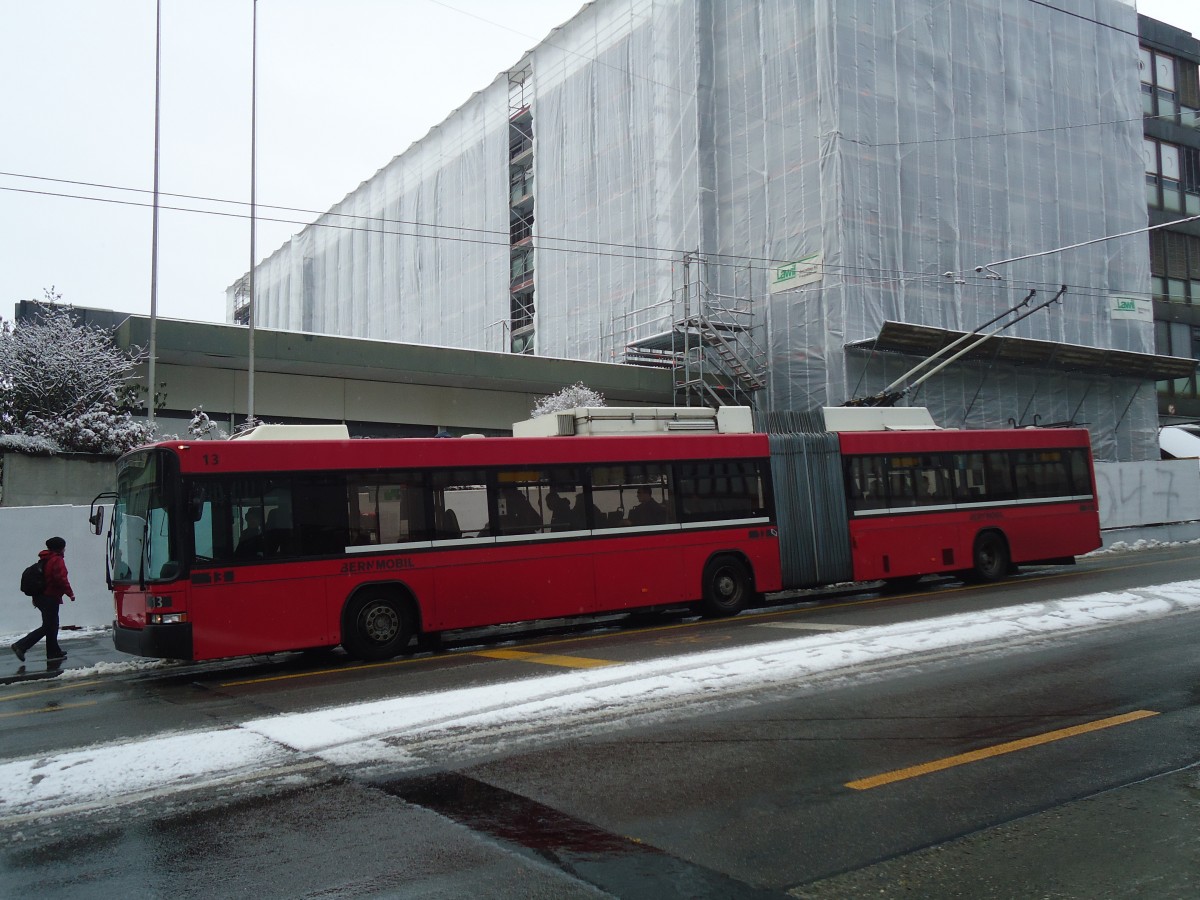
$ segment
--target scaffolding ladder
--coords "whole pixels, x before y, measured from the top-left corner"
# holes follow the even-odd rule
[[[672,369],[676,403],[685,406],[755,406],[756,394],[766,386],[765,354],[755,337],[753,309],[750,299],[717,294],[709,288],[706,262],[698,253],[686,254],[681,264],[682,284],[673,291],[672,300],[616,317],[612,328],[614,355],[629,364]]]

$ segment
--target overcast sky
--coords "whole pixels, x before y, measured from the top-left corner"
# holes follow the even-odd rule
[[[16,300],[38,298],[52,285],[74,304],[147,314],[150,302],[151,194],[153,171],[155,0],[0,0],[0,317],[9,318]],[[323,212],[513,64],[584,4],[578,0],[258,0],[257,198],[259,203]],[[162,0],[160,191],[245,203],[249,198],[250,168],[251,0]],[[224,290],[249,267],[249,228],[245,206],[163,196],[159,237],[158,313],[165,317],[222,322],[225,316]],[[1200,35],[1199,0],[1140,0],[1140,11]],[[314,216],[296,213],[296,224],[260,221],[256,246],[261,260]]]

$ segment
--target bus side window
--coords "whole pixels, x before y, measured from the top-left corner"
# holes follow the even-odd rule
[[[625,464],[594,467],[592,471],[592,498],[594,521],[592,525],[594,529],[660,524],[676,521],[671,484],[670,466],[666,464]]]
[[[627,501],[625,487],[625,467],[617,465],[594,466],[591,473],[591,528],[596,530],[617,527],[623,524]]]
[[[586,527],[586,504],[581,502],[583,494],[581,472],[576,467],[556,467],[544,469],[501,470],[496,475],[496,490],[497,534],[530,534],[560,531],[580,530]]]
[[[960,503],[981,502],[987,494],[984,456],[980,453],[959,453],[952,457],[952,472],[954,497],[955,501]]]
[[[291,555],[292,545],[292,524],[290,512],[282,507],[276,506],[269,509],[264,530],[264,548],[263,552],[265,556],[280,556]]]
[[[462,537],[462,531],[454,508],[445,508],[443,498],[435,498],[434,512],[435,526],[435,534],[438,539],[457,539]]]
[[[289,543],[281,546],[281,552],[307,557],[341,553],[347,545],[349,526],[346,511],[347,484],[344,476],[330,473],[312,473],[306,476],[297,476],[293,483]]]
[[[883,458],[874,456],[850,457],[849,504],[852,509],[861,510],[872,510],[886,507],[885,481],[883,471]]]
[[[545,525],[544,530],[554,532],[583,530],[587,528],[586,502],[584,496],[582,473],[578,468],[552,468],[549,473],[549,483],[543,486],[543,513],[545,517]]]
[[[767,506],[764,492],[762,472],[756,460],[722,460],[714,461],[681,463],[677,465],[676,501],[679,506],[677,519],[683,522],[746,518],[752,518],[764,514]]]
[[[530,499],[530,494],[535,492],[530,490],[528,486],[522,485],[500,484],[497,494],[497,504],[498,520],[495,524],[497,534],[531,534],[540,531],[542,527],[542,517]]]
[[[951,484],[945,458],[940,455],[927,455],[920,458],[918,493],[918,503],[925,505],[942,505],[950,502],[953,496]]]
[[[347,492],[349,519],[349,528],[345,546],[360,546],[376,544],[391,544],[430,539],[425,502],[424,476],[418,473],[401,472],[374,475],[366,474],[352,478]]]
[[[887,480],[888,488],[889,506],[892,508],[914,506],[917,502],[917,498],[915,478],[916,472],[908,458],[895,458],[890,461]]]
[[[1077,495],[1093,495],[1093,487],[1091,482],[1086,451],[1082,449],[1067,450],[1067,461],[1071,486],[1071,493]]]
[[[487,536],[489,514],[486,484],[487,477],[483,469],[439,470],[432,474],[431,482],[434,517],[434,540],[447,540]]]
[[[380,543],[378,505],[378,485],[366,483],[350,484],[348,516],[348,531],[346,546],[360,546]]]
[[[1014,487],[1011,461],[1009,453],[1002,451],[989,451],[985,453],[986,489],[985,495],[988,501],[1010,500],[1016,497]]]

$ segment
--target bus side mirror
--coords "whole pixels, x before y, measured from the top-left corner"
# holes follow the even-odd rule
[[[94,498],[91,504],[89,517],[90,529],[93,534],[98,535],[102,534],[103,530],[104,516],[104,508],[100,502],[106,499],[111,499],[115,500],[117,496],[115,492],[102,492]]]

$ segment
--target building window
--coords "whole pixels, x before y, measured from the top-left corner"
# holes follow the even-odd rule
[[[1142,46],[1139,51],[1139,63],[1144,116],[1153,116],[1189,127],[1200,128],[1200,77],[1196,63],[1155,51]]]
[[[1153,299],[1166,302],[1200,305],[1200,237],[1171,231],[1158,230],[1150,232],[1150,262]]]
[[[1184,212],[1190,215],[1200,214],[1200,149],[1180,146],[1146,137],[1143,142],[1145,176],[1148,206],[1172,212]]]
[[[1155,349],[1158,354],[1195,359],[1200,359],[1200,328],[1180,323],[1159,320],[1155,322]],[[1160,397],[1194,400],[1198,398],[1196,379],[1195,374],[1178,379],[1157,382],[1157,392]]]

